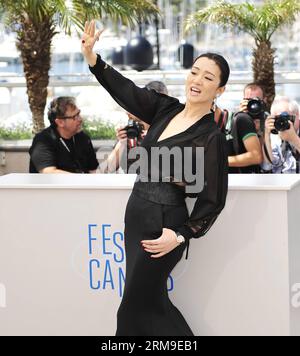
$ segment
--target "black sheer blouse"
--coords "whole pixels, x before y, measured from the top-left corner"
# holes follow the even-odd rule
[[[136,86],[132,81],[124,77],[101,59],[98,54],[96,66],[89,68],[102,86],[107,90],[114,100],[126,110],[151,125],[142,145],[149,153],[151,158],[150,148],[157,147],[178,147],[182,148],[189,147],[195,150],[195,147],[204,147],[204,189],[197,193],[187,193],[185,188],[187,184],[184,180],[181,185],[177,181],[167,183],[163,181],[157,183],[153,182],[144,183],[138,178],[133,189],[147,199],[159,203],[176,205],[188,196],[197,198],[192,212],[185,224],[177,229],[186,239],[189,247],[189,239],[194,238],[200,238],[207,233],[223,209],[225,205],[228,188],[228,157],[226,147],[226,138],[219,130],[215,122],[213,113],[207,115],[200,119],[185,131],[162,140],[158,142],[159,137],[172,119],[184,109],[185,105],[181,104],[177,99],[157,92]],[[195,156],[193,154],[192,167],[196,167]],[[158,167],[150,169],[161,169]]]

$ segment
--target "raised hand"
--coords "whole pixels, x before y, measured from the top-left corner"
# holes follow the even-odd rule
[[[96,32],[96,25],[94,20],[90,21],[92,22],[86,22],[84,32],[81,39],[81,50],[83,55],[87,61],[90,66],[94,66],[96,63],[97,57],[93,50],[95,44],[99,39],[101,35],[104,31],[104,29]]]

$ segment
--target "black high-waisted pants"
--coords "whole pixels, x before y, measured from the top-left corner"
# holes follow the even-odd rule
[[[163,257],[157,258],[151,258],[151,253],[144,251],[140,241],[158,238],[162,233],[162,228],[169,228],[174,230],[188,220],[188,212],[185,203],[181,205],[167,205],[155,203],[140,197],[133,192],[128,201],[125,214],[125,241],[126,263],[126,278],[123,298],[117,314],[117,327],[116,336],[193,336],[193,332],[178,309],[172,304],[168,296],[167,285],[168,276],[182,257],[186,244],[182,244]]]

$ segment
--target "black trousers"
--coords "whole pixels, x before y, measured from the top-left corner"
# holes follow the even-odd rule
[[[167,285],[168,276],[182,257],[186,244],[180,245],[165,256],[156,259],[150,257],[151,253],[144,251],[140,241],[158,238],[162,233],[162,228],[176,229],[188,219],[188,213],[186,205],[175,206],[158,204],[144,199],[132,193],[127,204],[125,215],[125,241],[126,263],[126,279],[123,297],[117,315],[117,327],[116,336],[193,336],[193,332],[178,309],[173,305],[168,296]]]

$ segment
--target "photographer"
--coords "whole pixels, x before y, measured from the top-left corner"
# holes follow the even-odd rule
[[[238,113],[232,115],[226,126],[227,132],[227,137],[229,160],[229,173],[260,173],[260,165],[263,160],[262,147],[262,129],[264,126],[264,120],[266,116],[265,112],[264,95],[264,91],[258,84],[253,83],[247,85],[244,90],[244,98],[240,105],[240,109]]]
[[[136,161],[128,158],[128,156],[130,149],[140,146],[147,132],[149,125],[133,115],[127,112],[128,120],[128,125],[124,128],[120,128],[116,130],[116,134],[118,142],[117,143],[107,159],[107,160],[100,165],[100,169],[102,173],[113,173],[117,171],[121,167],[124,173],[128,173],[131,164]]]
[[[286,97],[280,97],[274,101],[271,111],[271,116],[268,117],[265,124],[265,132],[264,159],[263,168],[277,174],[286,174],[299,173],[300,144],[299,131],[299,108],[297,103],[290,100]]]
[[[128,118],[128,123],[126,127],[117,129],[116,132],[117,139],[118,141],[113,150],[105,162],[100,165],[100,169],[102,173],[114,173],[121,167],[124,173],[128,173],[130,167],[137,159],[129,159],[128,156],[130,149],[140,146],[144,138],[148,131],[149,125],[133,115],[127,112]],[[164,83],[157,81],[153,81],[144,86],[149,90],[154,90],[161,94],[168,95],[168,90]]]

